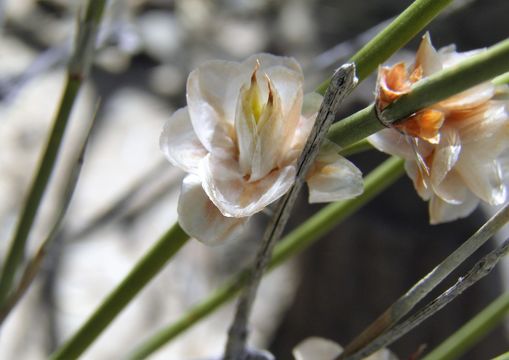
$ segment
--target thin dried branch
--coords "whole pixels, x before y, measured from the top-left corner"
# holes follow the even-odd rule
[[[427,295],[464,261],[469,257],[505,225],[509,222],[509,202],[491,218],[475,233],[435,268],[409,290],[393,304],[346,347],[343,357],[353,354],[371,342],[388,329],[392,327],[415,307],[415,305]]]
[[[281,236],[306,176],[318,153],[321,145],[327,134],[328,130],[334,119],[340,104],[347,95],[352,91],[356,84],[355,68],[354,64],[345,64],[337,70],[333,76],[329,87],[326,93],[313,128],[300,157],[297,163],[297,169],[295,183],[278,204],[277,208],[266,230],[253,266],[249,275],[247,288],[242,293],[239,300],[234,320],[230,329],[224,358],[230,360],[239,360],[245,358],[246,351],[246,341],[248,333],[247,326],[249,317],[259,284],[270,260],[274,246]]]
[[[466,290],[491,272],[498,263],[509,251],[509,238],[500,246],[481,259],[464,277],[460,277],[456,283],[442,294],[419,311],[400,324],[391,329],[364,348],[357,352],[353,355],[345,358],[348,360],[360,360],[395,341],[417,326],[425,320],[436,313]]]

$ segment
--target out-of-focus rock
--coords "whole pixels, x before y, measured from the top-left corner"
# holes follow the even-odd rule
[[[0,38],[0,79],[5,80],[21,74],[30,64],[35,59],[36,53],[23,43],[11,36],[2,35]]]
[[[261,21],[251,21],[231,19],[225,19],[218,24],[218,29],[216,38],[218,45],[222,47],[227,53],[239,58],[244,58],[254,53],[262,51],[267,45],[269,37],[268,35],[267,26]]]
[[[157,93],[166,96],[175,96],[180,94],[185,88],[185,82],[186,78],[184,74],[180,71],[178,67],[168,64],[164,64],[166,65],[161,65],[153,69],[152,70],[149,75],[149,82],[152,89]]]
[[[138,24],[141,36],[146,52],[155,58],[163,62],[172,57],[180,48],[183,38],[183,34],[181,28],[178,23],[176,18],[172,14],[155,11],[144,13],[138,20]]]

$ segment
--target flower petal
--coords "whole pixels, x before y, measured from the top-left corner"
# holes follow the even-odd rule
[[[286,193],[294,182],[295,174],[295,166],[291,165],[273,171],[263,178],[257,181],[250,182],[245,179],[240,172],[238,162],[231,158],[221,158],[209,154],[202,163],[202,171],[203,187],[208,196],[225,216],[240,217],[250,216],[260,211]]]
[[[414,68],[422,67],[422,76],[426,77],[442,70],[442,63],[441,58],[438,53],[432,45],[429,33],[426,33],[423,37],[416,54],[416,58]]]
[[[291,57],[279,56],[267,53],[258,53],[251,56],[242,62],[242,67],[248,71],[254,67],[258,61],[260,64],[259,72],[260,70],[262,74],[267,73],[270,77],[270,69],[276,67],[283,67],[287,69],[296,73],[300,74],[301,78],[301,82],[303,79],[302,70],[300,66],[296,60]]]
[[[502,168],[499,162],[495,159],[482,156],[471,149],[463,149],[461,157],[456,166],[456,170],[461,174],[463,180],[470,190],[480,198],[491,205],[499,205],[505,202],[507,195],[507,190],[503,180]]]
[[[469,144],[473,142],[477,142],[481,148],[489,143],[482,144],[479,142],[484,141],[490,142],[488,148],[493,154],[497,154],[508,146],[507,139],[509,136],[509,114],[504,103],[492,101],[471,111],[453,123],[458,130],[463,144]]]
[[[383,109],[399,97],[409,92],[411,88],[411,82],[409,81],[406,66],[404,63],[399,63],[389,67],[381,67],[378,74],[376,94],[377,94],[377,106],[381,109]]]
[[[232,139],[234,135],[233,126],[236,108],[241,86],[249,81],[250,72],[243,72],[241,64],[235,62],[221,61],[209,61],[192,72],[189,76],[187,84],[187,100],[191,121],[198,137],[204,146],[209,152],[220,153],[226,153],[233,150],[234,146]]]
[[[340,345],[330,340],[318,337],[311,337],[304,340],[300,343],[293,349],[292,353],[296,360],[330,360],[335,358],[342,353],[343,349]]]
[[[159,141],[161,150],[172,164],[187,172],[193,173],[197,173],[200,161],[204,158],[207,152],[197,137],[191,124],[187,108],[187,106],[178,110],[166,121]]]
[[[368,137],[368,141],[378,150],[389,154],[401,157],[408,160],[415,160],[415,152],[407,137],[394,129],[384,129]]]
[[[304,95],[302,107],[302,111],[301,112],[303,117],[316,117],[317,114],[320,108],[323,101],[323,96],[315,92],[311,92]]]
[[[416,160],[406,160],[405,163],[405,170],[407,174],[412,180],[415,188],[418,194],[422,199],[426,201],[430,199],[433,194],[430,186],[428,177],[423,173],[423,169],[419,165]]]
[[[283,166],[294,161],[299,157],[313,127],[321,105],[323,101],[323,96],[317,93],[312,92],[305,95],[303,100],[302,109],[302,115],[301,115],[297,126],[294,133],[291,137],[291,142],[280,161],[279,166]]]
[[[490,82],[486,82],[478,85],[455,95],[444,100],[440,102],[433,106],[433,107],[441,109],[445,111],[454,111],[469,110],[474,108],[489,100],[494,96],[496,91],[496,87]]]
[[[466,197],[463,203],[459,204],[452,204],[448,203],[441,199],[437,196],[432,196],[432,197],[429,203],[429,208],[430,224],[436,224],[453,221],[458,219],[463,218],[469,215],[475,210],[479,203],[479,199],[471,193]]]
[[[441,132],[440,143],[435,147],[430,172],[430,181],[434,191],[438,195],[444,200],[451,203],[457,202],[462,200],[456,198],[457,194],[456,190],[462,185],[459,177],[451,176],[449,177],[448,181],[444,181],[458,160],[462,148],[460,139],[456,130],[446,126]]]
[[[319,155],[315,161],[314,168],[307,180],[309,191],[309,203],[338,201],[354,197],[363,192],[363,183],[361,171],[352,163],[338,154],[339,147],[331,142],[327,142],[322,148]]]
[[[178,203],[178,211],[179,223],[187,234],[206,244],[213,245],[219,244],[234,238],[238,236],[243,230],[243,226],[247,221],[248,217],[240,218],[225,217],[210,200],[207,196],[202,187],[200,178],[194,175],[189,175],[184,178]]]
[[[396,123],[395,127],[400,130],[409,135],[420,138],[427,141],[432,144],[437,144],[440,140],[439,131],[445,120],[443,112],[431,109],[424,109],[412,115],[400,123]]]
[[[364,359],[365,360],[398,360],[397,356],[395,355],[389,350],[385,348],[383,348],[369,356]]]

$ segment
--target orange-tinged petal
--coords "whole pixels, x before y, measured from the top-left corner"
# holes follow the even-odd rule
[[[441,111],[430,109],[426,109],[416,113],[407,119],[395,125],[396,128],[411,136],[417,137],[427,141],[433,144],[437,144],[440,140],[440,135],[439,131],[445,121],[444,115]]]
[[[410,83],[408,80],[408,75],[405,63],[399,63],[391,67],[383,67],[379,70],[378,81],[377,98],[378,106],[382,109],[404,94],[410,91]]]

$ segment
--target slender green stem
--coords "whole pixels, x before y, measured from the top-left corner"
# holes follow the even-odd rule
[[[396,181],[404,172],[402,159],[390,158],[368,175],[365,179],[365,191],[359,197],[349,200],[328,205],[281,240],[275,249],[269,266],[271,270],[305,249],[336,226],[340,222],[356,211]],[[247,277],[247,271],[243,271],[217,290],[205,300],[192,308],[176,322],[161,330],[138,347],[130,354],[129,359],[144,359],[161,347],[210,314],[222,305],[233,299],[236,294],[245,284]]]
[[[509,72],[507,72],[503,74],[499,76],[497,76],[494,80],[493,78],[493,82],[496,86],[497,85],[509,84]]]
[[[413,38],[443,10],[453,0],[416,0],[392,22],[382,31],[371,40],[348,61],[355,63],[357,70],[357,76],[361,82],[364,79],[382,63],[388,59],[391,55]],[[324,93],[328,86],[330,80],[326,80],[317,88],[317,92]]]
[[[505,353],[500,355],[495,358],[491,359],[494,360],[509,360],[509,352],[505,352]]]
[[[80,86],[80,80],[67,76],[64,93],[54,125],[43,157],[19,219],[17,225],[14,237],[11,243],[6,260],[4,264],[0,281],[0,304],[3,304],[10,292],[15,275],[24,257],[27,239],[36,214],[42,197],[45,191],[50,176],[53,169],[72,106]]]
[[[13,290],[7,298],[3,306],[0,307],[0,327],[9,314],[29,288],[39,271],[45,258],[48,248],[55,238],[59,230],[70,203],[79,178],[84,158],[86,148],[95,119],[95,114],[82,139],[74,160],[66,174],[66,182],[61,193],[58,208],[54,222],[49,233],[45,239],[40,245],[34,256],[29,260],[20,278],[19,284]]]
[[[366,151],[375,149],[371,143],[366,139],[362,139],[362,140],[350,145],[339,152],[341,156],[347,157],[361,153]]]
[[[471,57],[463,61],[456,66],[443,70],[420,81],[413,87],[411,92],[402,96],[383,111],[381,115],[385,122],[390,123],[400,120],[420,109],[445,99],[478,84],[492,79],[502,73],[509,71],[509,38],[491,47],[487,50]],[[346,147],[384,128],[375,113],[374,105],[370,106],[338,122],[331,127],[328,137],[342,147]]]
[[[373,134],[385,128],[385,126],[380,122],[376,116],[374,106],[371,105],[363,109],[332,125],[328,133],[328,138],[337,144],[342,148],[346,148],[355,143],[364,139],[368,136]]]
[[[125,307],[141,290],[168,262],[180,249],[190,237],[182,230],[178,224],[171,227],[149,251],[134,267],[126,277],[108,297],[103,302],[89,318],[73,337],[71,338],[53,354],[49,359],[58,360],[74,359],[80,356],[87,348]]]
[[[504,320],[509,311],[509,293],[504,293],[484,309],[477,315],[426,356],[422,360],[446,360],[458,358],[485,336],[490,331]]]
[[[27,240],[41,201],[52,173],[73,106],[83,80],[90,65],[90,60],[93,55],[93,48],[97,30],[105,4],[105,0],[91,0],[88,5],[84,21],[78,32],[78,37],[74,54],[69,63],[67,76],[63,94],[44,153],[40,163],[17,224],[15,232],[9,248],[0,279],[0,305],[4,304],[11,290],[16,274],[25,254]]]

